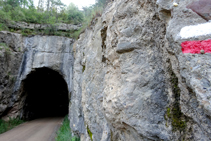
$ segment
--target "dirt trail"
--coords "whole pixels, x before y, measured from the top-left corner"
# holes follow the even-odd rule
[[[61,124],[63,118],[62,117],[58,117],[56,118],[49,118],[37,119],[20,125],[9,131],[2,134],[0,134],[0,141],[53,141],[55,140],[56,132],[59,128]]]

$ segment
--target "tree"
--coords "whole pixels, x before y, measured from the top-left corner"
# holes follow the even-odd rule
[[[5,3],[6,4],[13,6],[11,7],[16,7],[20,5],[20,4],[19,0],[6,0]]]
[[[111,0],[96,0],[96,4],[100,6],[104,6],[103,7],[107,5]]]
[[[79,10],[79,9],[75,4],[71,3],[70,4],[67,8],[67,10],[68,20],[75,23],[76,24],[81,23],[83,21],[84,17],[82,11]]]

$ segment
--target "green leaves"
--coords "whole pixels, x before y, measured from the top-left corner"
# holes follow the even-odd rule
[[[77,24],[82,23],[84,19],[84,15],[83,15],[82,11],[79,10],[77,6],[72,3],[69,3],[71,4],[67,7],[67,11],[66,11],[68,19],[71,23]]]

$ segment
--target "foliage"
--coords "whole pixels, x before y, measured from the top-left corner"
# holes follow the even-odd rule
[[[0,31],[3,30],[9,30],[8,25],[17,22],[35,23],[42,24],[50,24],[49,28],[43,31],[26,33],[29,31],[21,31],[21,34],[24,36],[36,34],[48,35],[52,35],[72,37],[76,39],[78,38],[81,33],[85,31],[86,28],[90,26],[92,21],[97,17],[101,16],[102,12],[106,5],[110,0],[96,0],[96,4],[93,5],[88,7],[83,7],[83,10],[80,10],[77,6],[72,3],[68,6],[66,6],[60,1],[62,0],[39,0],[38,7],[33,6],[34,0],[0,0]],[[82,28],[78,31],[71,32],[68,34],[59,32],[54,28],[57,23],[76,24],[82,24]],[[12,29],[13,31],[17,31],[17,29]]]
[[[71,22],[77,24],[81,23],[82,22],[83,22],[84,15],[83,15],[82,11],[79,10],[77,6],[72,3],[67,7],[67,19]]]
[[[77,24],[82,22],[83,20],[83,15],[82,11],[79,10],[78,7],[73,4],[71,4],[66,9],[63,3],[62,4],[60,0],[47,0],[50,2],[46,9],[35,8],[33,5],[33,1],[31,0],[21,0],[23,1],[15,0],[6,0],[4,1],[0,0],[0,9],[1,7],[0,14],[0,23],[7,23],[11,21],[17,21],[31,23],[51,24],[60,23],[68,23]]]
[[[97,17],[100,17],[102,14],[103,9],[104,9],[108,2],[112,1],[110,0],[96,0],[96,4],[93,5],[88,7],[83,7],[83,12],[84,18],[83,23],[81,28],[78,32],[74,33],[73,37],[76,39],[80,36],[79,35],[85,31],[87,27],[91,26],[92,21]]]
[[[93,141],[92,134],[92,133],[88,127],[87,125],[87,133],[88,133],[91,140],[92,141]]]
[[[68,117],[67,115],[64,119],[63,123],[58,132],[57,133],[56,141],[79,141],[81,140],[77,137],[72,137],[71,132],[70,126],[69,123],[70,125],[68,118]]]
[[[0,43],[0,46],[4,46],[2,47],[7,48],[7,45],[4,43]]]
[[[10,118],[9,121],[5,121],[1,119],[0,120],[0,134],[5,132],[17,126],[18,125],[23,123],[24,121],[19,118]]]

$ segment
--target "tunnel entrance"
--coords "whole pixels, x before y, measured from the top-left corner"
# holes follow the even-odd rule
[[[23,116],[22,114],[23,119],[31,120],[37,118],[49,117],[56,116],[64,116],[69,113],[68,112],[69,99],[68,96],[68,90],[67,85],[62,75],[55,71],[47,68],[39,68],[29,74],[25,80],[23,82],[23,96],[25,96],[25,101],[23,107]]]

